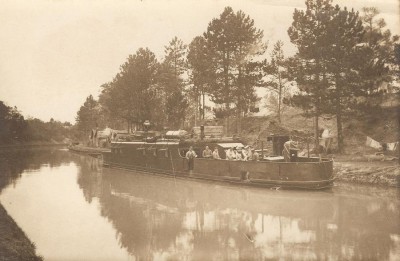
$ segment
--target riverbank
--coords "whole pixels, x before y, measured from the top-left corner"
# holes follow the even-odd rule
[[[35,244],[30,241],[22,230],[8,214],[4,208],[0,203],[0,260],[21,261],[29,260],[32,261],[41,261],[44,259],[36,254],[36,249]]]
[[[334,170],[335,176],[337,181],[342,182],[361,184],[396,187],[400,188],[400,170],[399,165],[396,161],[392,160],[382,161],[346,161],[343,159],[339,159],[334,162]]]
[[[27,149],[39,147],[51,147],[62,146],[66,146],[70,145],[67,143],[63,143],[47,142],[32,142],[30,143],[24,143],[6,144],[0,144],[0,150],[15,149]]]

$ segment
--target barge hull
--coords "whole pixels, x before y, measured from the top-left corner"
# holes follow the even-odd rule
[[[211,182],[216,182],[231,185],[247,186],[264,188],[287,189],[321,190],[333,188],[334,178],[324,180],[308,181],[296,181],[274,180],[255,179],[249,178],[225,176],[201,174],[196,172],[190,173],[189,171],[169,170],[145,167],[126,164],[106,162],[106,161],[102,163],[104,167],[134,171],[139,171],[139,172],[154,176],[161,176],[179,179],[187,179],[196,181]]]

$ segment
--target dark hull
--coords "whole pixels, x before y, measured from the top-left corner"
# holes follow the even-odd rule
[[[199,158],[195,160],[193,171],[188,171],[188,163],[186,159],[179,156],[179,154],[174,157],[172,153],[167,157],[163,156],[159,157],[152,154],[145,155],[141,153],[136,153],[132,152],[119,154],[111,153],[103,153],[103,164],[107,167],[127,169],[144,172],[153,175],[161,175],[173,178],[217,182],[236,185],[271,188],[294,189],[312,189],[316,190],[325,189],[330,189],[333,185],[333,168],[331,160],[318,161],[311,159],[299,159],[299,162],[278,162],[256,161],[236,161],[218,160]],[[309,162],[301,162],[301,160],[309,160]]]

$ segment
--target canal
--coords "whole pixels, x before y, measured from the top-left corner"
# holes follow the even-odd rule
[[[99,159],[71,153],[64,149],[37,149],[2,153],[0,163],[0,202],[37,248],[37,252],[47,260],[274,260],[400,260],[400,194],[398,189],[379,188],[339,184],[329,191],[287,191],[245,188],[159,177],[126,171],[103,168]]]

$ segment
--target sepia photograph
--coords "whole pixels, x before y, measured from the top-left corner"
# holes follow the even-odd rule
[[[400,261],[400,0],[68,0],[0,0],[0,261],[172,261],[357,260]]]

